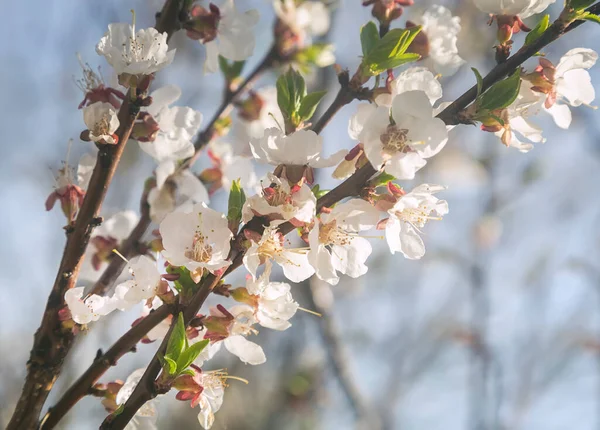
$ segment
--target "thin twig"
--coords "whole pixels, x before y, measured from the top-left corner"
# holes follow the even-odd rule
[[[67,240],[57,275],[48,299],[41,324],[34,337],[34,343],[28,363],[28,371],[23,390],[12,418],[7,429],[22,429],[35,427],[42,407],[62,367],[64,359],[71,346],[74,337],[70,329],[63,329],[59,316],[59,311],[64,305],[64,293],[75,286],[83,259],[93,228],[101,223],[99,216],[102,203],[115,172],[139,111],[139,107],[129,101],[129,94],[118,112],[120,125],[116,133],[119,139],[117,145],[100,145],[96,163],[83,203],[73,226],[67,227]]]
[[[160,365],[158,358],[166,346],[167,335],[133,394],[126,403],[122,413],[115,417],[109,417],[103,424],[103,428],[123,428],[143,404],[158,394],[154,382],[160,370]],[[582,22],[575,22],[566,28],[555,23],[533,44],[521,49],[504,63],[495,67],[483,80],[484,90],[503,78],[544,47],[555,40],[563,34],[578,26]],[[316,202],[318,207],[329,206],[344,198],[358,194],[366,182],[376,171],[368,162],[352,176]],[[439,115],[447,124],[455,124],[460,121],[459,112],[475,100],[477,90],[474,86]],[[186,322],[190,320],[198,311],[214,285],[218,282],[218,278],[211,275],[203,283],[199,290],[193,298],[194,305],[190,304],[185,308]],[[334,102],[319,121],[315,125],[313,130],[321,131],[337,111],[348,103],[346,96],[338,94]],[[232,254],[232,264],[226,274],[240,266],[244,251]],[[292,230],[294,226],[283,224],[281,230],[287,232]],[[209,125],[212,129],[219,116],[215,116],[214,120]],[[201,148],[206,143],[198,143]],[[201,141],[207,140],[205,136]]]
[[[73,345],[74,335],[70,329],[63,330],[58,311],[64,306],[64,293],[74,287],[77,280],[85,252],[94,227],[100,224],[102,220],[99,216],[102,204],[136,120],[139,112],[139,106],[130,100],[129,92],[118,112],[120,125],[116,132],[119,142],[115,145],[100,145],[95,165],[85,197],[74,224],[67,228],[67,240],[55,282],[49,296],[40,326],[34,335],[34,343],[27,366],[27,373],[23,389],[12,417],[7,429],[28,429],[36,426],[43,405],[61,370],[66,356]],[[168,28],[167,17],[178,16],[181,8],[181,2],[177,0],[167,0],[162,12],[162,18],[157,19],[157,28]]]
[[[54,428],[57,424],[78,401],[89,393],[93,386],[99,379],[111,366],[115,366],[120,357],[129,351],[151,330],[171,314],[173,310],[173,306],[169,305],[165,305],[152,312],[123,335],[106,353],[95,359],[93,363],[79,379],[68,389],[54,406],[50,408],[40,424],[40,429],[47,430]]]

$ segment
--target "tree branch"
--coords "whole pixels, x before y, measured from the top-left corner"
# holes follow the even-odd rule
[[[139,107],[132,103],[128,95],[121,107],[118,114],[120,125],[116,133],[119,138],[117,145],[100,145],[96,163],[84,200],[73,226],[67,227],[67,241],[57,275],[46,305],[41,324],[34,337],[34,343],[28,363],[28,371],[24,387],[8,429],[22,429],[35,427],[42,407],[62,367],[63,362],[74,337],[70,329],[63,329],[59,316],[59,311],[64,305],[64,293],[74,287],[76,282],[87,245],[94,227],[101,223],[99,216],[101,206],[111,181],[113,177],[139,111]]]
[[[560,20],[556,20],[534,43],[522,47],[505,62],[498,65],[491,70],[483,79],[482,91],[487,90],[496,82],[511,74],[514,70],[545,47],[559,38],[566,33],[576,28],[585,22],[581,20],[576,21],[567,26]],[[477,93],[477,84],[466,92],[445,109],[437,116],[441,119],[448,125],[455,125],[461,123],[460,112],[476,99]],[[600,13],[600,3],[586,9],[591,13],[595,14]]]
[[[151,313],[135,325],[118,340],[113,345],[106,353],[95,359],[93,363],[75,383],[67,390],[56,404],[50,408],[40,424],[40,430],[48,430],[54,428],[57,424],[78,401],[89,393],[91,388],[110,367],[116,365],[118,360],[126,353],[134,348],[137,343],[151,330],[172,313],[174,306],[170,305],[164,305]]]
[[[93,228],[103,221],[99,217],[101,206],[113,177],[139,112],[139,106],[131,102],[129,92],[118,113],[120,125],[116,132],[119,139],[117,145],[100,145],[96,165],[93,171],[85,197],[74,224],[67,228],[67,241],[57,275],[46,305],[41,324],[34,336],[34,343],[27,366],[27,373],[23,389],[7,430],[34,428],[37,423],[42,407],[60,372],[65,358],[72,346],[74,338],[72,331],[63,329],[58,313],[64,305],[64,293],[74,287]],[[174,28],[167,22],[180,14],[182,5],[180,0],[167,0],[160,16],[157,21],[157,29],[169,32],[169,38]]]
[[[122,413],[114,417],[107,417],[101,428],[123,428],[143,404],[157,395],[156,389],[154,382],[160,370],[158,359],[159,354],[164,353],[169,335],[167,335],[131,397],[126,403]],[[484,91],[494,83],[502,79],[543,48],[567,32],[578,26],[583,22],[577,21],[566,27],[556,21],[535,43],[522,48],[505,62],[495,67],[483,80]],[[359,169],[349,178],[317,201],[317,208],[332,205],[344,198],[359,195],[361,190],[376,171],[368,162],[367,164]],[[459,113],[476,99],[477,90],[474,86],[438,115],[448,125],[460,123]],[[184,318],[187,324],[196,314],[213,288],[218,282],[220,278],[210,275],[204,281],[184,311]],[[355,98],[348,99],[347,89],[343,85],[333,103],[312,129],[317,132],[321,132],[337,111]],[[195,143],[197,151],[206,145],[212,136],[216,122],[226,110],[228,106],[222,104],[208,126]],[[231,259],[232,263],[225,275],[241,265],[244,251],[232,251]],[[262,231],[262,225],[260,219],[256,218],[243,229],[256,227]],[[292,224],[286,223],[279,228],[284,234],[294,229]],[[595,5],[588,10],[593,13],[597,13],[596,9],[600,7]],[[269,53],[256,70],[260,69],[270,55]],[[190,159],[187,163],[186,167],[190,166],[194,159]],[[254,72],[247,81],[255,79]],[[239,95],[238,91],[231,94]]]

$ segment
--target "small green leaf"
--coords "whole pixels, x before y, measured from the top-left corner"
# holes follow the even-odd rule
[[[414,39],[421,30],[421,26],[417,26],[406,29],[394,29],[390,31],[370,50],[369,54],[364,57],[361,66],[361,72],[370,76],[375,76],[385,71],[419,59],[421,55],[414,53],[405,53]]]
[[[195,291],[197,285],[192,279],[189,270],[183,266],[179,267],[169,266],[167,269],[167,273],[172,274],[178,274],[179,278],[174,283],[175,287],[179,293],[186,295]]]
[[[530,45],[534,43],[548,28],[550,23],[549,18],[551,17],[547,13],[538,23],[532,31],[527,34],[525,41],[525,45]]]
[[[195,376],[196,374],[196,372],[194,370],[190,369],[186,369],[177,373],[180,375],[184,375]]]
[[[329,190],[321,190],[319,185],[317,183],[311,190],[314,196],[318,199],[320,198],[329,192]]]
[[[167,346],[165,357],[170,356],[174,361],[178,360],[186,345],[187,338],[186,333],[185,325],[183,317],[183,313],[180,312],[178,316],[176,324],[170,336]]]
[[[568,3],[568,7],[572,8],[576,10],[581,10],[586,8],[592,5],[596,0],[571,0],[566,3]]]
[[[395,178],[394,176],[389,174],[385,172],[384,172],[373,178],[370,182],[369,180],[369,185],[373,187],[379,187],[377,186],[387,185],[389,182],[394,180]]]
[[[188,347],[180,356],[177,362],[177,372],[180,373],[189,367],[203,350],[205,349],[209,342],[207,338]]]
[[[492,111],[505,108],[512,104],[517,97],[519,92],[521,82],[520,69],[517,69],[512,75],[505,79],[496,83],[492,86],[483,94],[478,98],[478,106],[479,110],[483,109]]]
[[[482,92],[483,84],[483,79],[480,73],[477,69],[473,67],[471,69],[474,73],[476,77],[477,85],[477,97],[479,97]]]
[[[277,98],[279,106],[284,118],[290,119],[297,113],[300,108],[302,100],[306,95],[306,87],[304,79],[301,74],[294,69],[290,68],[288,71],[279,77],[276,84],[277,90]]]
[[[242,218],[242,209],[245,202],[246,198],[243,188],[241,187],[241,183],[240,179],[232,181],[229,195],[228,206],[228,212],[227,216],[229,223],[230,227],[235,227],[233,228],[237,233],[237,229]]]
[[[594,14],[588,13],[582,18],[585,20],[591,21],[600,24],[600,16]]]
[[[163,358],[164,362],[167,366],[167,371],[169,375],[176,375],[177,373],[177,363],[170,356],[166,355]]]
[[[361,43],[363,56],[367,56],[380,40],[378,29],[376,24],[372,20],[364,26],[362,26],[360,34]]]
[[[285,76],[286,75],[282,75],[276,80],[277,98],[278,105],[283,115],[289,117],[293,109],[291,97]]]
[[[230,82],[239,77],[242,71],[246,61],[232,61],[231,63],[225,58],[219,55],[218,60],[220,69],[228,82]]]
[[[319,103],[326,93],[326,91],[318,91],[306,95],[303,99],[299,108],[298,113],[301,121],[305,121],[310,119],[313,115]]]

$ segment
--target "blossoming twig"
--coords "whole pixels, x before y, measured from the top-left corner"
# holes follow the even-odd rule
[[[85,372],[63,395],[60,399],[47,413],[40,423],[40,429],[47,430],[53,428],[78,401],[89,393],[93,386],[99,379],[111,366],[115,366],[120,357],[129,351],[152,329],[172,313],[174,306],[165,304],[150,314],[133,327],[114,343],[108,351],[95,359],[91,366]]]
[[[42,406],[62,367],[63,361],[71,345],[74,336],[71,331],[62,330],[58,312],[64,302],[63,298],[66,291],[74,287],[93,228],[103,222],[99,215],[101,206],[122,154],[140,108],[126,98],[118,114],[120,125],[116,132],[119,142],[115,145],[101,145],[98,153],[97,160],[84,201],[74,224],[67,227],[67,241],[57,276],[49,297],[41,324],[35,335],[28,365],[28,372],[23,390],[8,429],[25,428],[33,428],[39,416]]]
[[[103,423],[101,428],[122,429],[128,423],[142,405],[158,395],[154,382],[161,368],[158,358],[164,352],[169,336],[167,335],[157,353],[148,367],[142,379],[120,413],[115,416],[109,416]],[[565,33],[580,23],[576,22],[567,27],[556,23],[534,43],[522,49],[503,63],[495,67],[483,80],[484,90],[503,78],[529,58]],[[367,163],[355,172],[352,176],[318,200],[317,209],[332,205],[347,197],[359,195],[366,183],[377,172],[371,164]],[[354,99],[361,92],[344,89],[344,81],[342,80],[342,89],[330,107],[312,129],[319,133],[339,109]],[[187,324],[200,308],[213,287],[220,278],[210,274],[204,281],[185,310],[184,317]],[[475,99],[477,95],[476,86],[465,93],[451,105],[438,115],[448,125],[457,123],[457,114]],[[230,258],[232,262],[223,277],[241,265],[244,252],[233,249]],[[254,218],[248,225],[244,227],[240,233],[249,228],[260,233],[263,228],[260,218]],[[294,228],[292,224],[288,222],[281,225],[279,229],[282,234],[288,233]],[[348,99],[346,91],[350,91],[352,98]]]
[[[518,67],[528,59],[532,57],[538,52],[564,34],[576,28],[584,22],[583,20],[575,21],[566,27],[562,21],[557,20],[533,43],[524,46],[506,61],[496,66],[483,78],[481,91],[484,91],[491,87],[494,83],[509,75]],[[476,99],[478,92],[477,85],[471,88],[440,113],[437,117],[444,121],[447,125],[453,125],[461,123],[461,111]],[[600,12],[600,4],[596,4],[587,9],[588,12],[595,14]]]

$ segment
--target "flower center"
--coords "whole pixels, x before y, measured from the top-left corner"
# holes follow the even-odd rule
[[[275,207],[283,205],[292,205],[292,199],[291,195],[287,193],[278,186],[272,186],[262,190],[265,198],[269,205]]]
[[[337,221],[332,221],[332,222],[320,225],[319,236],[319,241],[326,246],[333,244],[343,246],[349,245],[353,239],[353,236],[347,232],[337,226]]]
[[[197,225],[193,240],[191,249],[189,249],[185,252],[185,256],[191,260],[197,262],[202,263],[206,263],[210,261],[212,257],[212,245],[208,241],[206,236],[202,232],[202,214],[199,214],[199,224]]]
[[[185,255],[192,260],[198,262],[207,262],[211,260],[212,254],[212,246],[206,242],[206,237],[202,233],[197,231],[194,237],[191,249],[187,251]]]
[[[380,139],[383,145],[383,152],[390,157],[398,153],[407,152],[411,150],[408,144],[407,134],[408,130],[400,128],[394,125],[389,125],[385,133],[380,136]]]
[[[109,134],[110,122],[110,117],[109,113],[105,113],[100,120],[95,123],[93,129],[91,130],[93,135],[96,136],[108,135]]]
[[[437,217],[431,216],[431,212],[433,212],[434,208],[430,207],[427,203],[423,203],[416,208],[407,208],[401,211],[397,211],[395,214],[400,220],[405,222],[417,228],[423,228],[429,220],[441,220],[441,217]]]

